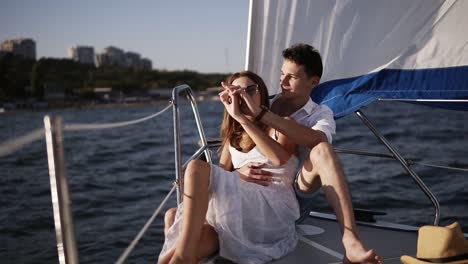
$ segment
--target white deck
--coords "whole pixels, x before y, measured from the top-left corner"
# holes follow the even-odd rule
[[[295,251],[281,259],[271,262],[273,264],[313,263],[318,264],[342,263],[344,251],[341,241],[341,236],[338,225],[334,219],[334,216],[326,214],[312,213],[313,216],[306,218],[304,222],[297,226],[297,231],[300,236],[299,242]],[[417,243],[417,228],[403,225],[393,225],[389,223],[380,222],[374,223],[364,223],[358,222],[358,228],[361,239],[368,245],[375,249],[384,259],[384,263],[388,264],[401,263],[399,258],[403,255],[415,255]],[[233,263],[222,259],[218,259],[213,262],[219,264]]]

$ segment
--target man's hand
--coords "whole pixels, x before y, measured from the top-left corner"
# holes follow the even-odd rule
[[[265,165],[264,163],[254,162],[250,162],[245,165],[237,170],[239,174],[241,179],[247,182],[250,182],[264,186],[269,186],[273,180],[271,172],[262,169]]]

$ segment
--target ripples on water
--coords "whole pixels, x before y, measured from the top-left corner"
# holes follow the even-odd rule
[[[174,177],[172,114],[168,111],[158,118],[147,122],[129,127],[87,132],[66,132],[65,137],[65,155],[72,200],[72,205],[80,262],[85,263],[104,263],[115,262],[157,207],[170,188]],[[0,254],[3,263],[56,263],[57,258],[45,145],[44,141],[39,141],[11,155],[0,159],[0,191],[1,195],[0,230],[1,235]],[[405,157],[418,161],[468,168],[468,121],[467,113],[444,110],[398,103],[378,103],[363,109],[366,114]],[[349,182],[355,207],[387,212],[380,220],[415,225],[431,223],[433,218],[432,205],[411,179],[396,162],[386,159],[340,154]],[[439,199],[442,209],[442,225],[458,219],[468,233],[468,176],[466,172],[452,171],[414,166],[417,172]],[[51,114],[61,115],[66,123],[95,123],[116,122],[134,119],[159,111],[166,105],[162,103],[154,106],[55,111]],[[382,152],[386,151],[354,115],[338,120],[334,143],[336,147]],[[45,112],[17,112],[0,114],[0,142],[41,126]],[[155,262],[163,242],[162,229],[162,217],[158,218],[130,256],[128,263],[140,263]],[[218,102],[201,102],[199,106],[207,137],[217,137],[222,115],[222,105]],[[183,156],[187,159],[196,148],[197,136],[190,109],[186,106],[182,112],[182,124]],[[330,211],[323,197],[318,197],[316,210]],[[166,208],[176,204],[173,198]]]

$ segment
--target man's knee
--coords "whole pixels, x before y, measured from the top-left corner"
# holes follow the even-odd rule
[[[335,154],[333,146],[330,143],[326,142],[322,142],[318,144],[311,150],[310,155],[311,161],[314,163],[318,161],[322,161],[331,159],[333,158]]]

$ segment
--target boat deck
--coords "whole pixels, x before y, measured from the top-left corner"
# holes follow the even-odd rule
[[[344,253],[344,249],[341,242],[341,236],[339,227],[333,215],[311,212],[311,215],[304,220],[301,224],[297,225],[297,231],[299,235],[299,241],[295,251],[281,259],[270,262],[272,264],[313,263],[321,264],[342,263]],[[375,249],[384,259],[384,263],[388,264],[401,263],[400,258],[403,255],[416,255],[417,239],[417,227],[381,222],[370,223],[358,222],[358,228],[360,236],[364,243]],[[211,263],[220,264],[234,263],[224,259],[218,258]]]

